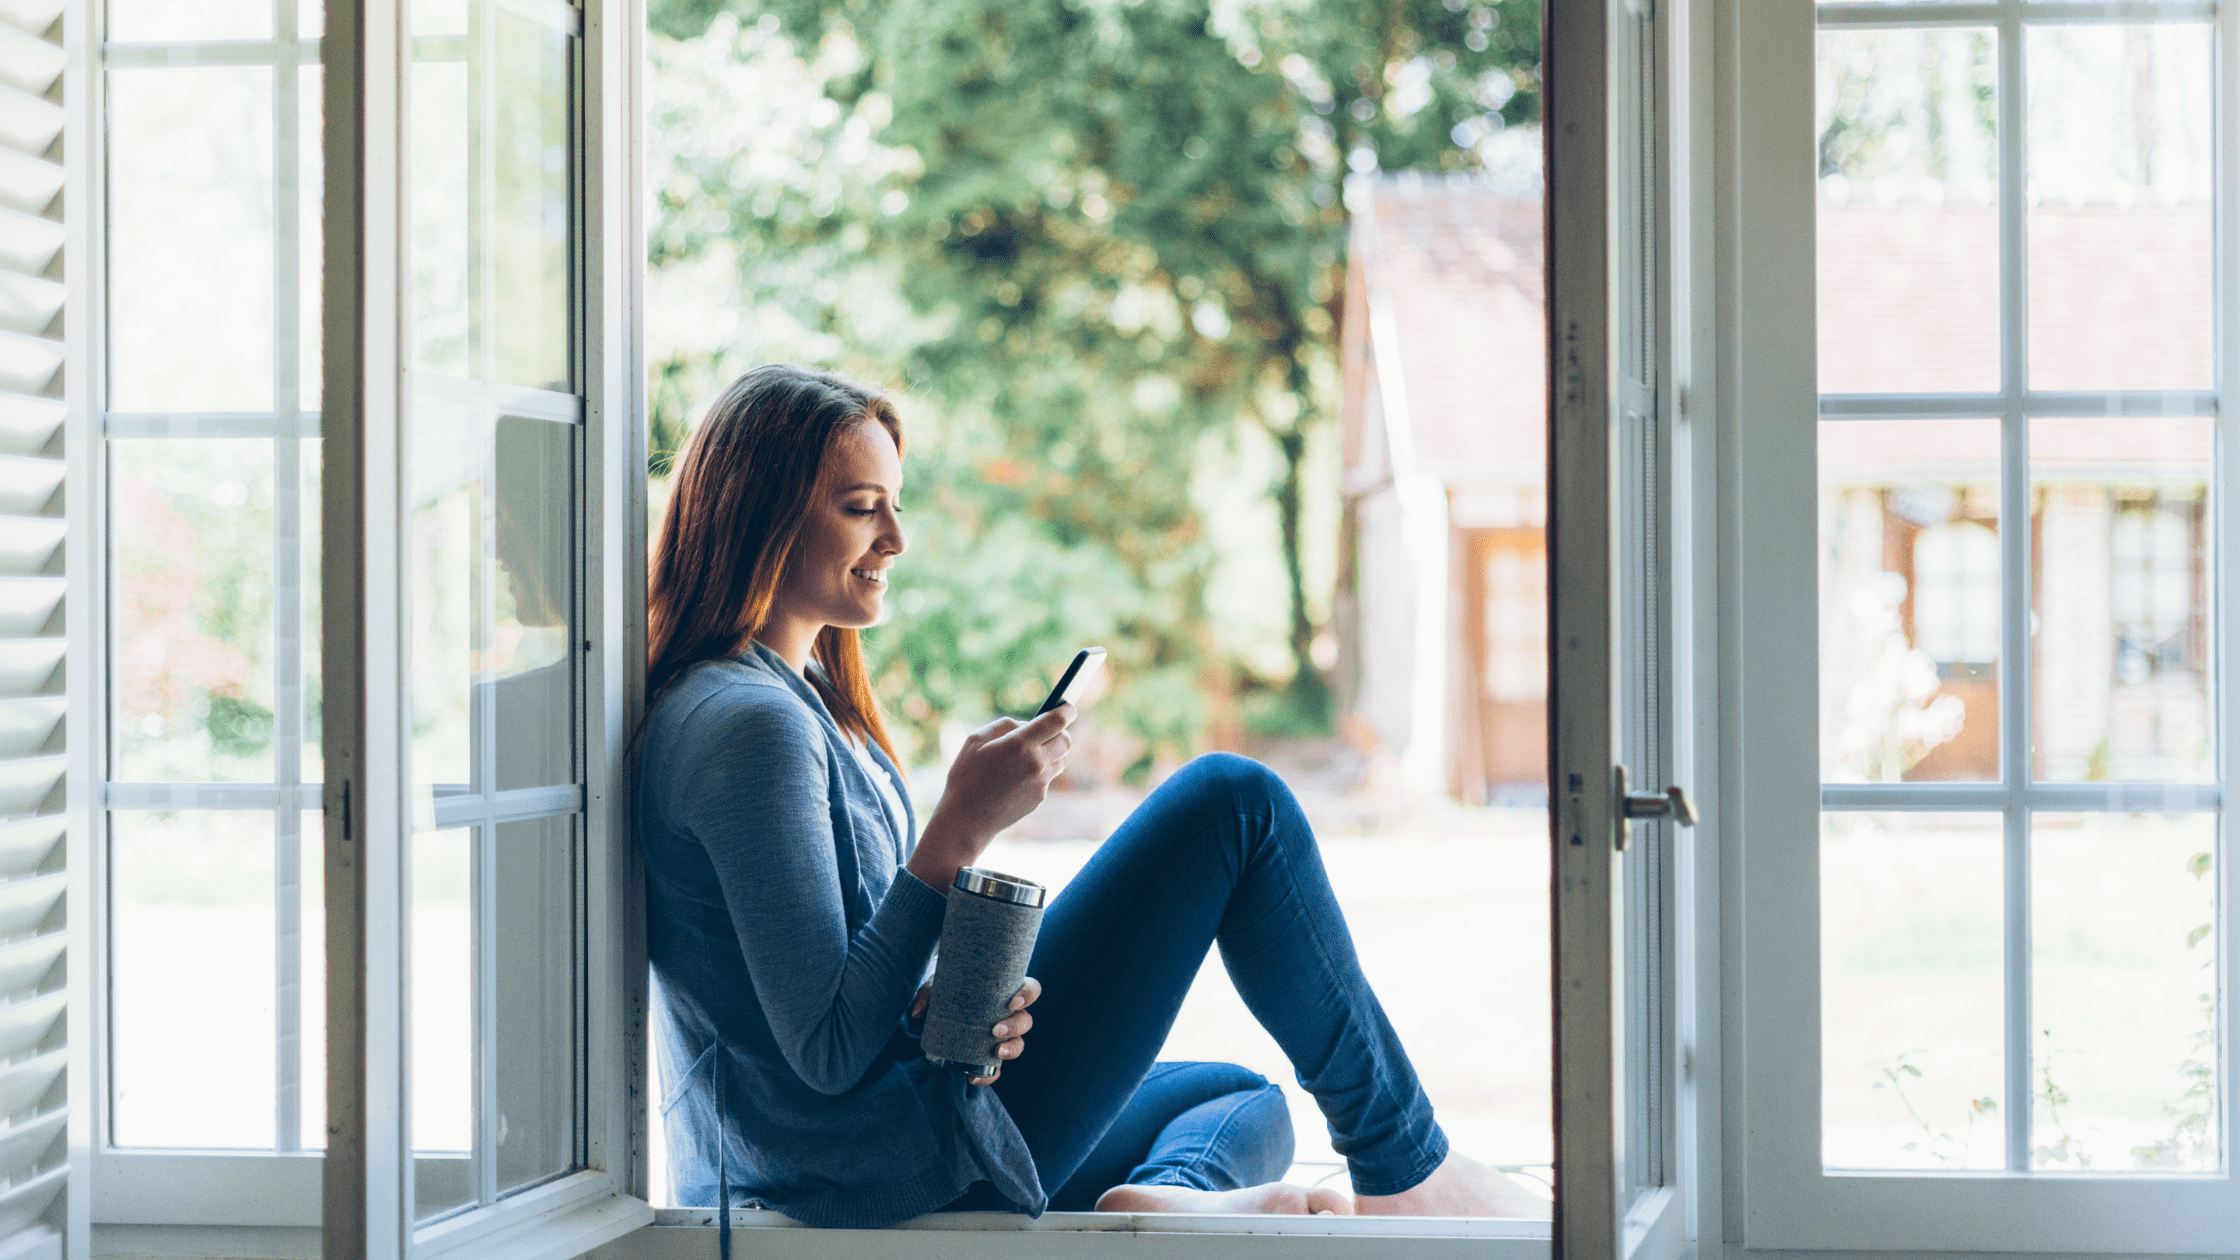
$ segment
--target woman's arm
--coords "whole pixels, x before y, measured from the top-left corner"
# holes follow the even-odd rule
[[[900,870],[887,896],[860,930],[848,933],[833,833],[825,737],[821,724],[788,693],[752,686],[730,689],[705,703],[682,731],[681,753],[697,763],[674,780],[685,795],[677,809],[708,853],[762,1010],[788,1063],[814,1090],[837,1095],[853,1087],[885,1044],[916,991],[939,933],[945,901],[941,893]]]

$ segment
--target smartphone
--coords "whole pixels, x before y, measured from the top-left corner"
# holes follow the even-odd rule
[[[1102,646],[1091,646],[1077,652],[1061,678],[1037,711],[1037,717],[1067,702],[1072,688],[1088,679],[1103,665],[1106,651]]]

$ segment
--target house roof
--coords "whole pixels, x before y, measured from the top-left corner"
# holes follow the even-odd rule
[[[1356,243],[1375,307],[1389,313],[1395,346],[1376,346],[1380,372],[1396,363],[1401,373],[1415,465],[1446,483],[1540,483],[1545,477],[1545,344],[1542,228],[1540,201],[1461,181],[1385,179],[1368,183],[1368,205],[1356,210]]]
[[[1539,200],[1472,181],[1389,177],[1365,182],[1356,194],[1355,248],[1367,286],[1373,338],[1382,312],[1395,345],[1373,347],[1379,372],[1398,369],[1415,464],[1450,486],[1535,483],[1544,477],[1545,343],[1542,224]],[[1823,392],[1973,392],[1999,389],[1998,225],[1991,209],[1822,205],[1818,210],[1819,370]],[[2038,390],[2212,388],[2211,224],[2205,207],[2137,209],[2039,209],[2030,215],[2031,386]],[[2190,466],[2203,454],[2207,430],[2159,419],[2089,421],[2073,428],[2040,422],[2036,462],[2105,469]],[[1924,430],[1910,426],[1853,432],[1848,421],[1840,447],[1885,474],[1922,463]],[[1950,457],[1965,464],[1970,438],[1952,431]],[[2129,447],[2105,446],[2117,432],[2129,432]]]

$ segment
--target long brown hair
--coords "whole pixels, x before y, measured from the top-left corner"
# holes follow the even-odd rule
[[[825,456],[841,435],[872,421],[886,428],[900,453],[904,440],[899,417],[888,399],[836,376],[783,363],[757,367],[734,381],[712,405],[676,463],[671,492],[650,558],[648,598],[648,695],[654,700],[695,663],[735,655],[746,647],[768,618],[821,479]],[[838,725],[853,737],[873,741],[900,765],[876,704],[856,629],[827,626],[816,637],[811,656],[821,669],[808,675]]]

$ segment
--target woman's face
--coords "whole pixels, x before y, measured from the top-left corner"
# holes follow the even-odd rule
[[[824,461],[819,482],[775,602],[773,616],[812,632],[827,625],[858,629],[875,625],[882,616],[889,567],[907,545],[898,517],[901,469],[896,443],[883,425],[868,420],[839,435]]]

